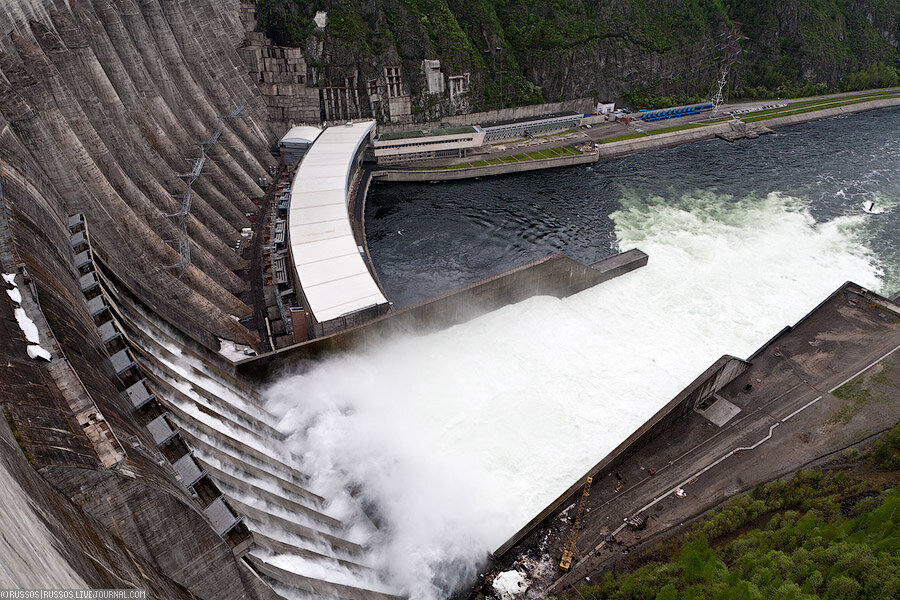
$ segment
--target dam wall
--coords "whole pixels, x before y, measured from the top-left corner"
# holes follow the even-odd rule
[[[249,266],[232,248],[262,192],[256,182],[274,162],[267,151],[277,137],[267,120],[266,107],[235,48],[244,33],[238,0],[197,2],[64,0],[14,0],[0,9],[0,154],[0,181],[38,188],[68,213],[85,212],[95,230],[95,248],[106,253],[113,268],[145,283],[160,298],[175,299],[190,314],[204,314],[203,327],[215,335],[252,345],[258,340],[231,317],[248,315],[249,309],[239,297],[248,286],[236,273]],[[219,130],[221,143],[209,145],[190,196],[185,175],[201,151],[198,142],[208,139]]]
[[[557,254],[540,259],[504,273],[489,277],[395,312],[391,312],[366,324],[241,362],[236,367],[239,374],[256,378],[290,367],[301,361],[333,352],[346,351],[374,343],[395,332],[436,330],[464,322],[486,313],[537,295],[547,295],[562,298],[576,293],[646,265],[649,257],[640,250],[633,249],[590,265],[585,265],[566,256]]]
[[[498,559],[541,524],[544,520],[566,506],[576,501],[581,494],[585,478],[591,476],[596,481],[611,474],[626,460],[638,452],[653,440],[663,434],[676,422],[700,406],[749,367],[750,363],[735,357],[725,355],[718,360],[616,448],[593,467],[582,477],[495,551],[492,556]]]
[[[153,598],[206,598],[275,600],[279,583],[251,567],[247,555],[264,565],[273,552],[303,555],[294,537],[279,535],[278,523],[291,511],[322,522],[322,527],[305,526],[308,547],[321,548],[327,535],[342,541],[340,526],[314,506],[327,501],[302,488],[308,477],[274,458],[282,437],[256,406],[258,395],[230,372],[230,364],[217,355],[218,337],[252,345],[259,340],[237,321],[250,311],[245,302],[247,262],[233,249],[264,191],[256,183],[275,163],[268,150],[277,137],[259,93],[236,49],[244,33],[238,0],[178,2],[163,0],[12,0],[0,8],[0,266],[16,286],[4,280],[0,312],[0,346],[8,364],[0,383],[0,483],[15,497],[0,500],[3,523],[15,524],[25,541],[0,577],[1,588],[139,588]],[[261,513],[281,501],[286,508],[272,518],[262,545],[249,538],[251,520],[231,511],[247,497],[266,498]],[[181,370],[159,360],[158,355],[205,365],[203,385],[190,380],[200,367]],[[279,587],[295,598],[329,587],[307,572],[309,584],[299,589]],[[173,423],[194,428],[182,437],[171,437]],[[160,409],[150,426],[140,408]],[[318,553],[314,559],[329,566],[335,559]],[[220,488],[213,486],[211,473],[221,473]]]
[[[211,527],[199,504],[161,454],[150,433],[137,422],[109,346],[105,346],[98,332],[96,319],[108,310],[100,303],[86,301],[85,290],[91,287],[90,277],[76,268],[76,250],[87,254],[85,230],[73,233],[50,190],[30,185],[19,169],[6,172],[0,205],[0,264],[4,273],[15,275],[17,295],[3,294],[3,339],[9,366],[2,379],[4,424],[13,432],[21,456],[58,495],[39,498],[34,504],[50,514],[61,505],[78,506],[71,522],[84,521],[82,548],[92,548],[93,540],[113,536],[128,557],[120,560],[135,565],[141,575],[131,580],[107,580],[101,587],[143,587],[141,577],[166,582],[175,591],[161,591],[156,597],[177,597],[211,591],[221,598],[272,598],[254,583],[245,583],[244,566],[236,561],[231,548]],[[47,360],[35,360],[26,355],[26,336],[6,314],[14,303],[34,323],[40,345],[47,353]],[[60,546],[71,546],[71,537],[62,533]],[[109,573],[123,573],[117,564],[112,564]],[[46,587],[58,587],[50,579]]]

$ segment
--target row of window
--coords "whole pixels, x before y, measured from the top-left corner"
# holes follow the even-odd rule
[[[384,146],[376,146],[376,150],[396,149],[409,148],[420,146],[466,142],[470,142],[474,140],[474,137],[466,137],[468,138],[463,138],[448,140],[409,142],[401,144],[396,144]]]

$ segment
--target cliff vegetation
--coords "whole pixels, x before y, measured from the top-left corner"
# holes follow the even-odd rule
[[[385,65],[401,65],[408,90],[424,109],[422,59],[439,59],[446,74],[471,73],[473,108],[483,109],[586,96],[624,101],[639,109],[708,98],[719,67],[721,33],[734,22],[741,23],[742,55],[728,83],[731,97],[776,98],[897,85],[900,81],[900,0],[617,0],[256,0],[259,25],[277,44],[304,47],[313,82],[342,85],[347,77],[357,76],[358,85],[378,76]],[[320,12],[328,16],[325,28],[317,27],[313,17]]]

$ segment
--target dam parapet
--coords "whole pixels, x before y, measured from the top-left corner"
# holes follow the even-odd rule
[[[426,332],[446,328],[472,319],[489,312],[534,296],[545,295],[561,298],[577,293],[646,265],[649,257],[639,249],[632,249],[589,265],[584,264],[561,254],[551,255],[497,275],[480,280],[406,308],[391,312],[362,325],[238,363],[236,369],[239,374],[254,378],[263,378],[276,371],[288,368],[304,360],[362,347],[375,343],[394,333],[407,331]]]

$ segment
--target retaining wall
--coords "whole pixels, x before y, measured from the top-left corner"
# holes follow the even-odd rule
[[[399,182],[422,182],[455,180],[499,175],[583,164],[596,162],[599,156],[595,153],[585,153],[580,155],[533,160],[521,162],[466,168],[422,171],[381,171],[373,173],[373,177],[382,181]]]
[[[697,128],[654,135],[600,145],[598,153],[598,160],[629,154],[670,147],[714,138],[720,134],[728,134],[731,130],[731,122],[724,123]],[[753,122],[749,125],[762,125],[766,127],[773,128],[804,123],[846,114],[851,114],[881,108],[900,106],[900,98],[886,98],[876,100],[794,115]]]
[[[316,339],[238,363],[237,372],[252,377],[263,377],[273,372],[331,352],[346,351],[373,343],[391,333],[399,331],[424,331],[440,329],[464,322],[483,314],[537,295],[548,295],[560,298],[573,294],[646,265],[649,257],[640,250],[633,249],[588,266],[563,255],[552,255],[498,275],[487,278],[396,312],[389,313],[366,324],[329,336]]]
[[[494,552],[494,558],[498,559],[539,526],[548,517],[552,515],[562,507],[576,501],[581,494],[585,478],[590,476],[597,480],[611,473],[625,461],[643,448],[651,441],[668,430],[674,423],[693,410],[705,400],[711,397],[748,368],[751,363],[725,354],[657,413],[575,483]]]

